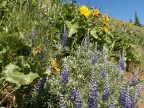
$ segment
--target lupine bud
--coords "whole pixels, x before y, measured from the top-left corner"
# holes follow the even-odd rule
[[[94,64],[98,62],[98,58],[97,49],[97,44],[96,42],[95,48],[94,55],[91,61],[93,65]]]
[[[101,75],[102,77],[106,77],[107,73],[106,72],[106,59],[103,64]]]
[[[67,43],[68,37],[67,30],[66,32],[66,27],[64,25],[64,32],[62,38],[62,46],[65,47]]]
[[[70,71],[68,66],[65,66],[63,71],[62,74],[62,82],[66,84],[67,82],[68,84],[68,79],[70,72]]]
[[[90,44],[89,33],[87,37],[85,37],[84,46],[84,50],[88,50],[88,48]]]
[[[120,58],[120,60],[118,66],[120,70],[124,71],[125,69],[125,67],[124,56],[123,52]]]
[[[60,96],[60,101],[59,105],[60,103],[60,108],[67,108],[64,102],[64,100],[62,96]]]
[[[131,80],[132,83],[134,83],[138,82],[138,72],[139,68],[137,68],[137,70],[134,76]]]

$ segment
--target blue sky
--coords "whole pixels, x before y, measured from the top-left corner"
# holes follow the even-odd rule
[[[86,5],[86,7],[88,3],[88,7],[89,6],[94,6],[96,8],[100,8],[101,12],[101,13],[105,14],[107,10],[107,12],[109,15],[109,16],[120,19],[127,21],[129,21],[131,18],[134,23],[135,16],[135,12],[136,10],[140,23],[144,25],[144,0],[81,0],[76,0],[77,2],[77,4],[82,5]],[[89,5],[88,2],[88,1],[89,1]]]

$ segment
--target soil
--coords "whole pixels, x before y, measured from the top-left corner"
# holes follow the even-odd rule
[[[138,103],[138,107],[136,108],[144,108],[144,88],[141,92],[141,96],[140,94],[141,97],[139,102]],[[126,79],[129,80],[134,76],[134,73],[128,72],[126,72]],[[143,72],[139,74],[138,77],[139,80],[144,80],[144,72]],[[139,87],[144,87],[144,82],[140,83],[136,86]]]

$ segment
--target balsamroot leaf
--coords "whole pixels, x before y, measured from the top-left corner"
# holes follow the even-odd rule
[[[6,66],[4,71],[3,72],[3,73],[5,80],[10,82],[14,83],[19,87],[22,85],[26,85],[31,83],[34,79],[38,77],[38,74],[36,73],[30,72],[30,73],[25,75],[23,72],[19,72],[21,71],[21,68],[14,64],[10,64],[12,63],[9,64]]]

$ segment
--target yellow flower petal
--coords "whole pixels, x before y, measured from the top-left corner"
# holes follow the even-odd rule
[[[57,73],[58,72],[61,70],[58,68],[58,64],[56,58],[53,63],[53,66]]]
[[[97,16],[101,14],[99,10],[100,9],[95,9],[92,14],[93,16],[96,15]]]
[[[89,17],[91,13],[89,9],[85,6],[81,6],[79,9],[80,13],[83,14],[87,19]]]

